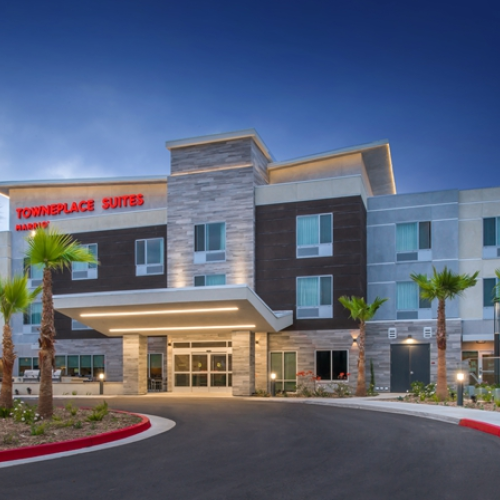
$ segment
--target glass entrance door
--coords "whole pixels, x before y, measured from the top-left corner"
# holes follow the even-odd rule
[[[191,352],[174,354],[174,390],[178,391],[205,392],[230,392],[232,385],[232,354],[228,352],[207,353]]]

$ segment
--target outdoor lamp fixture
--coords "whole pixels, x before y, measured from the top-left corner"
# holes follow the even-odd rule
[[[99,375],[99,387],[100,391],[99,394],[102,395],[103,395],[104,391],[104,386],[103,388],[104,383],[105,375],[102,371]]]
[[[410,333],[407,337],[406,342],[408,344],[413,344],[415,342],[411,334]]]
[[[358,336],[352,336],[352,344],[353,346],[358,344]]]
[[[464,382],[465,376],[464,372],[460,371],[456,373],[457,385],[457,406],[463,406],[463,396]]]
[[[275,385],[276,373],[272,372],[270,375],[271,379],[271,393],[274,398],[276,394],[275,391]]]

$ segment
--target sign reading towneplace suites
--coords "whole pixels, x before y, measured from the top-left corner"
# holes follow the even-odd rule
[[[49,216],[53,217],[66,214],[93,212],[95,208],[95,199],[82,200],[65,203],[55,203],[44,205],[16,208],[17,215],[17,219],[27,221],[32,218],[45,217]],[[144,204],[144,196],[141,194],[129,194],[120,196],[106,197],[102,198],[101,203],[102,210],[111,210],[120,208],[140,206]],[[46,221],[25,222],[16,225],[16,231],[24,231],[37,229],[39,227],[47,227],[50,221]]]

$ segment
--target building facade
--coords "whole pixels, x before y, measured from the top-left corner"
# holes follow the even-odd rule
[[[172,158],[169,176],[81,180],[0,183],[0,192],[10,198],[10,230],[0,234],[0,271],[3,276],[25,271],[26,239],[36,226],[53,227],[72,235],[98,257],[99,265],[78,264],[54,276],[57,342],[56,366],[67,376],[92,378],[104,371],[107,380],[122,384],[124,394],[142,394],[152,389],[179,392],[225,392],[244,396],[269,389],[270,372],[276,373],[276,390],[294,391],[298,372],[312,372],[325,385],[356,380],[358,327],[337,299],[344,295],[389,297],[367,329],[367,360],[373,362],[378,391],[407,390],[414,370],[423,382],[436,377],[435,325],[436,305],[423,302],[409,276],[412,272],[428,273],[446,266],[458,272],[480,271],[481,284],[447,305],[448,366],[457,366],[463,359],[471,359],[480,378],[484,359],[491,353],[493,336],[491,292],[499,266],[500,190],[447,191],[397,196],[388,142],[383,141],[277,163],[255,130],[245,131],[166,142]],[[38,301],[23,315],[17,315],[12,323],[17,354],[16,373],[37,367],[41,306]],[[28,269],[31,287],[40,283],[41,269]]]

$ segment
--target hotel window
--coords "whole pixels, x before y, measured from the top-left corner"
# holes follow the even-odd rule
[[[500,217],[484,218],[483,221],[483,258],[496,258],[500,257]]]
[[[194,263],[201,263],[217,261],[224,261],[226,258],[226,224],[222,222],[217,223],[211,223],[195,225],[194,236],[195,236],[194,247]]]
[[[152,275],[164,273],[164,238],[156,238],[152,239],[136,240],[135,244],[136,276]]]
[[[431,302],[428,300],[420,297],[419,288],[416,282],[411,281],[407,282],[397,282],[397,319],[431,319]]]
[[[347,380],[349,371],[348,366],[348,354],[347,350],[318,350],[316,353],[316,376],[323,380],[330,381]]]
[[[297,250],[296,254],[297,258],[320,257],[333,255],[333,215],[331,214],[322,214],[306,216],[297,216]]]
[[[105,373],[105,355],[73,355],[61,356],[56,356],[56,368],[60,369],[64,369],[64,375],[73,376],[80,376],[90,378],[97,378],[100,373]]]
[[[42,302],[33,302],[29,306],[24,313],[23,318],[23,333],[33,333],[38,332],[39,327],[41,323],[42,311]]]
[[[430,252],[431,246],[431,221],[425,221],[423,222],[417,222],[398,224],[396,226],[396,243],[397,261],[426,260],[431,260],[432,256]]]
[[[37,357],[21,357],[19,358],[18,359],[18,376],[23,376],[26,370],[38,370],[39,368],[39,358]]]
[[[195,276],[194,281],[194,287],[217,286],[226,285],[226,274],[218,274],[216,275],[209,275]]]
[[[26,258],[24,262],[26,272],[28,276],[28,288],[35,288],[41,285],[43,281],[43,273],[44,265],[29,265],[29,262]]]
[[[315,277],[301,277],[297,278],[297,312],[296,316],[298,319],[309,318],[333,318],[333,276],[317,276]]]
[[[76,262],[72,262],[72,280],[97,279],[97,263]],[[82,247],[87,248],[97,261],[98,255],[98,249],[97,244],[82,244]]]
[[[493,308],[495,300],[495,298],[500,299],[500,294],[498,288],[496,288],[498,283],[498,278],[483,278],[483,319],[494,319],[494,312]]]
[[[275,389],[277,393],[282,392],[296,392],[296,352],[270,352],[270,372],[276,374],[275,385]]]

